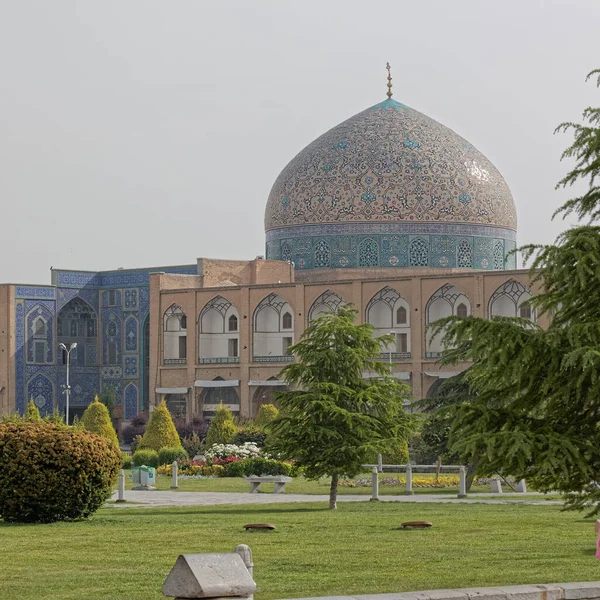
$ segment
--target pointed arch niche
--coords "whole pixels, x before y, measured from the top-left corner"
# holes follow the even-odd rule
[[[317,298],[312,304],[308,314],[308,319],[310,323],[314,320],[331,312],[335,313],[339,307],[341,305],[345,304],[343,298],[337,293],[331,290],[327,290]]]
[[[286,300],[277,294],[271,293],[259,303],[254,312],[253,319],[254,330],[253,339],[253,362],[290,362],[294,359],[288,348],[294,344],[294,313],[292,308]]]
[[[387,359],[391,355],[392,360],[410,359],[411,355],[410,320],[410,307],[407,301],[399,295],[397,291],[386,286],[371,298],[366,308],[366,321],[376,328],[375,337],[390,334],[395,335],[395,342],[381,358]]]
[[[426,305],[426,325],[429,325],[442,318],[450,316],[458,316],[464,318],[471,315],[471,304],[468,298],[456,287],[450,284],[445,284],[432,295]],[[432,336],[430,332],[426,332],[426,358],[439,358],[444,348],[441,340],[442,334]]]
[[[187,364],[187,317],[181,306],[173,304],[163,313],[163,343],[164,365],[183,365]]]
[[[239,363],[239,315],[237,310],[230,301],[221,296],[217,296],[208,302],[201,311],[199,318],[199,364]]]
[[[496,289],[490,298],[488,309],[489,319],[497,316],[512,317],[519,317],[535,321],[536,317],[535,312],[531,307],[530,303],[531,295],[528,289],[518,281],[511,279]]]
[[[66,304],[59,312],[57,322],[57,344],[64,343],[67,347],[71,344],[77,343],[77,347],[70,352],[70,366],[97,366],[98,334],[98,326],[96,313],[89,304],[79,297],[75,297]],[[66,352],[63,351],[58,360],[58,365],[66,365]]]

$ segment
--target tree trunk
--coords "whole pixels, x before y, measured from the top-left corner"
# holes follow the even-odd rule
[[[476,470],[481,459],[481,456],[476,456],[473,462],[467,465],[466,484],[466,492],[469,492],[471,487],[474,480]]]
[[[339,476],[337,473],[332,475],[331,481],[330,494],[329,509],[337,509],[337,498],[338,482]]]

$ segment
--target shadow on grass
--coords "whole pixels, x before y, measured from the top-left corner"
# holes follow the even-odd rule
[[[138,512],[134,508],[126,511],[129,513],[133,512],[146,514],[154,516],[163,515],[225,515],[229,516],[234,515],[271,514],[296,513],[312,513],[329,511],[328,507],[311,509],[307,508],[297,508],[273,509],[273,504],[260,509],[252,509],[232,508],[232,505],[223,505],[223,510],[215,510],[211,508],[207,510],[204,506],[194,507],[180,507],[174,507],[148,508],[142,509]]]

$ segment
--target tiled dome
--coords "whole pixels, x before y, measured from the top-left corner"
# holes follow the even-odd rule
[[[499,266],[497,241],[502,239],[502,259],[514,245],[517,221],[515,207],[509,187],[493,164],[469,143],[451,130],[432,119],[392,99],[388,99],[341,123],[304,148],[282,171],[271,190],[266,209],[267,255],[271,258],[294,260],[297,268],[384,266],[464,267],[482,269],[507,268],[503,261]],[[365,241],[371,242],[360,256]]]

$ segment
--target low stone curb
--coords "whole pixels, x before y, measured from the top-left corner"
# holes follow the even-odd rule
[[[451,589],[379,594],[373,594],[350,596],[335,596],[315,598],[298,598],[293,600],[600,600],[600,582],[576,582],[571,583],[523,585],[475,588]]]

